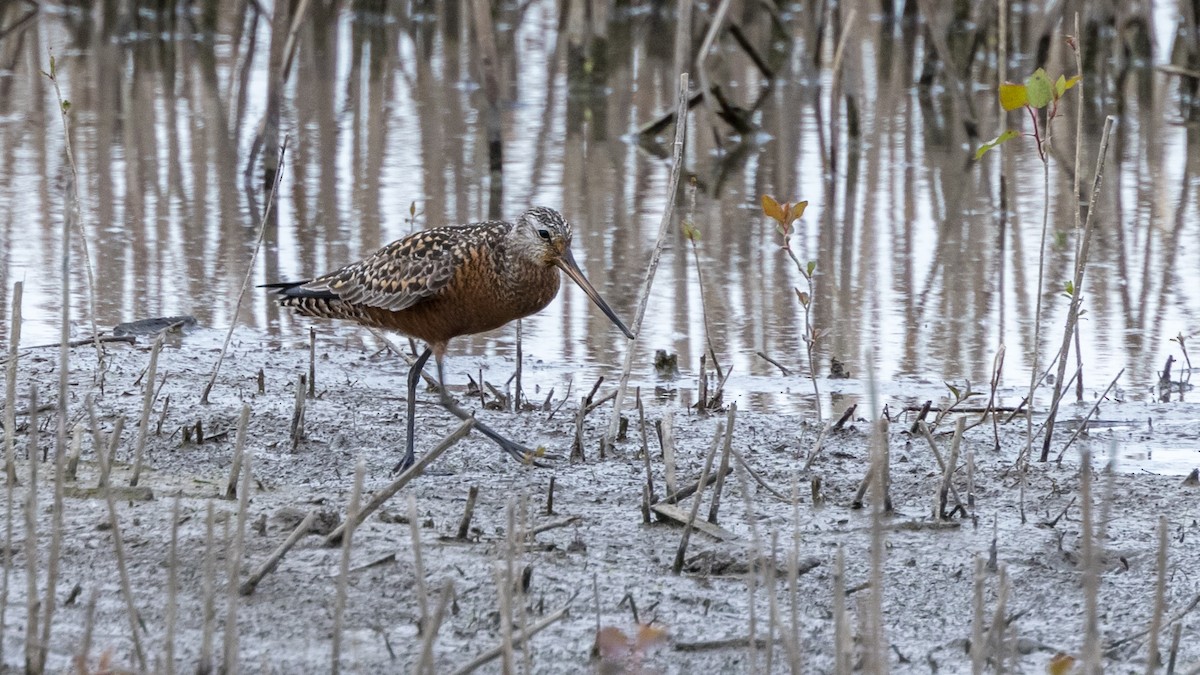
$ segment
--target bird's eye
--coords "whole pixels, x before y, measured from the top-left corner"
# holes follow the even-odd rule
[[[538,234],[541,238],[547,241],[551,241],[551,235],[549,231],[545,229],[539,229]]]

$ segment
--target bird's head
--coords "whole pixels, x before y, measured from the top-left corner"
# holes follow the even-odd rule
[[[559,212],[545,207],[533,207],[524,212],[518,220],[513,233],[518,241],[523,254],[541,261],[548,266],[557,265],[564,255],[570,255],[570,245],[572,237],[572,228]]]
[[[545,207],[533,207],[524,212],[518,220],[512,234],[522,254],[538,259],[548,266],[557,266],[582,289],[602,311],[628,338],[633,339],[634,335],[620,320],[587,279],[575,261],[571,250],[572,228],[559,212]]]

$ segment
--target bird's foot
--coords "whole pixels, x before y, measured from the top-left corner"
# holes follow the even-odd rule
[[[561,455],[546,452],[544,448],[530,449],[523,445],[507,439],[496,439],[497,444],[510,456],[520,463],[545,468],[551,466],[540,460],[555,460],[562,459]]]

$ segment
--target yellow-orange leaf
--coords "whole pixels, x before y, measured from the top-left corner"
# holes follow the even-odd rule
[[[789,226],[796,220],[802,216],[808,204],[807,200],[798,202],[795,204],[789,204],[786,213],[786,221]]]
[[[761,200],[763,212],[767,216],[781,223],[785,222],[785,212],[778,202],[770,196],[764,194]]]
[[[1025,85],[1016,83],[1007,82],[1000,85],[999,90],[999,97],[1001,105],[1007,112],[1021,107],[1025,105],[1027,101],[1027,91]]]

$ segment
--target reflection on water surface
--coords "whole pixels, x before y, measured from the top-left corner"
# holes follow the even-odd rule
[[[670,127],[649,143],[635,132],[673,105],[675,91],[674,16],[664,4],[595,3],[595,16],[558,15],[558,3],[501,3],[494,11],[503,166],[499,175],[489,171],[488,105],[468,3],[312,2],[298,27],[290,74],[284,84],[270,74],[286,55],[271,29],[287,17],[259,15],[258,3],[228,1],[196,14],[121,10],[121,3],[48,6],[21,24],[29,5],[8,2],[0,11],[0,228],[5,306],[14,281],[25,280],[25,344],[57,339],[61,227],[72,182],[53,87],[41,74],[53,52],[70,113],[72,147],[82,188],[83,225],[95,269],[97,322],[101,327],[145,317],[191,314],[208,327],[227,327],[256,238],[262,166],[243,179],[260,125],[272,119],[290,139],[277,210],[252,277],[255,283],[309,276],[337,267],[419,227],[514,216],[531,203],[557,207],[576,223],[576,258],[619,314],[630,319],[665,204]],[[781,16],[784,32],[753,2],[729,17],[775,72],[769,85],[735,40],[725,34],[707,61],[725,96],[744,109],[752,130],[738,135],[702,107],[693,108],[686,170],[698,185],[694,210],[713,341],[723,366],[733,368],[729,396],[792,410],[810,405],[802,337],[803,313],[792,288],[803,284],[757,204],[762,193],[812,202],[793,243],[801,260],[818,262],[813,308],[821,376],[835,357],[858,379],[873,366],[895,396],[922,382],[987,381],[999,344],[1007,345],[1004,383],[1018,389],[1028,382],[1041,225],[1042,175],[1031,141],[1014,142],[979,164],[972,150],[1001,127],[995,103],[995,55],[978,57],[965,80],[948,76],[912,15],[890,20],[864,5],[847,42],[836,115],[830,116],[832,46],[827,36],[814,67],[815,35],[799,4]],[[1088,391],[1100,389],[1124,366],[1123,389],[1140,397],[1176,345],[1167,340],[1200,327],[1197,122],[1180,102],[1182,77],[1157,67],[1172,58],[1174,13],[1150,15],[1149,58],[1101,43],[1083,87],[1083,184],[1089,183],[1104,115],[1119,117],[1100,203],[1080,340]],[[577,370],[588,380],[614,371],[627,341],[569,284],[557,302],[523,324],[528,378],[551,387]],[[705,348],[700,289],[686,242],[675,227],[649,303],[638,359],[640,381],[654,384],[653,351],[678,352],[684,401]],[[1057,349],[1067,304],[1058,291],[1073,272],[1074,97],[1054,127],[1042,360]],[[493,368],[510,369],[515,329],[458,340],[450,367],[472,372],[485,354]],[[247,329],[288,341],[304,341],[304,325],[255,292],[236,319]],[[1033,10],[1012,18],[1009,73],[1032,71],[1042,18]],[[88,317],[87,276],[76,237],[71,283],[74,317]],[[1050,72],[1075,72],[1058,30],[1048,51]],[[967,28],[938,16],[952,50],[961,50]],[[768,354],[793,372],[789,379],[756,353]],[[348,326],[324,333],[373,340]],[[1001,170],[1009,177],[1007,205],[998,197]],[[87,320],[77,320],[76,336],[90,334]],[[697,20],[696,44],[708,19]]]

